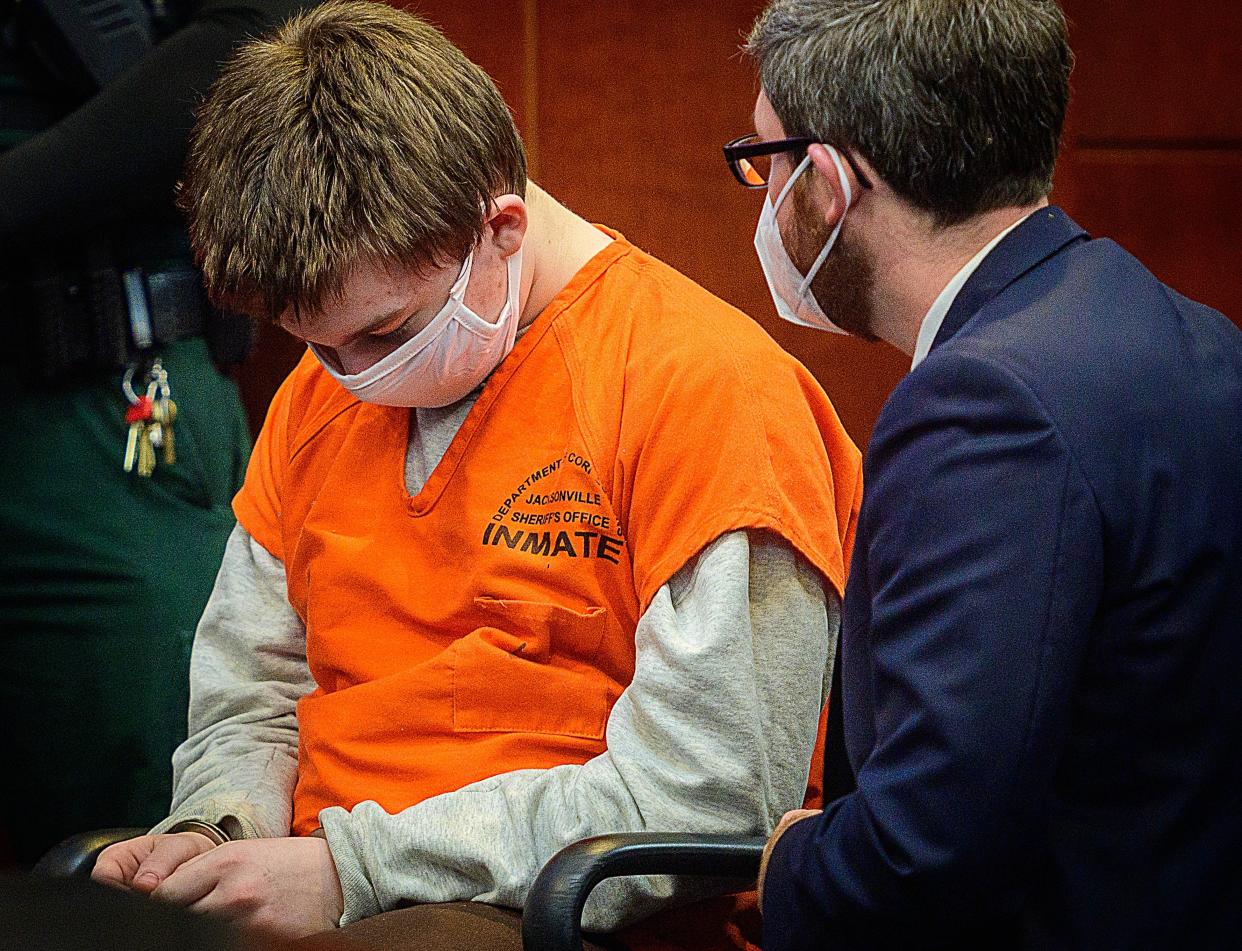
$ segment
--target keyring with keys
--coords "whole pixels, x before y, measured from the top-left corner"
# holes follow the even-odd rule
[[[163,462],[169,466],[176,461],[174,431],[177,409],[171,395],[167,372],[158,356],[153,361],[147,376],[148,384],[145,393],[139,394],[132,385],[139,366],[133,363],[126,369],[122,382],[122,388],[129,405],[125,415],[128,431],[123,463],[124,471],[134,472],[143,477],[151,476],[156,466],[156,449],[162,449]]]

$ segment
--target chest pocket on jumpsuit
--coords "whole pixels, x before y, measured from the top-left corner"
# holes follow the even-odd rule
[[[597,739],[603,737],[610,706],[609,680],[600,672],[578,658],[590,658],[598,648],[607,629],[608,611],[600,606],[579,611],[551,603],[477,597],[474,603],[496,623],[478,628],[453,645],[453,727],[456,732],[513,732],[542,733]]]

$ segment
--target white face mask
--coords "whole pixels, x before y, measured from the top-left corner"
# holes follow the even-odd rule
[[[836,242],[852,200],[852,192],[838,152],[832,146],[825,146],[834,161],[845,197],[846,209],[805,278],[791,260],[783,244],[777,221],[777,213],[797,179],[812,161],[809,154],[797,167],[773,204],[769,193],[766,197],[755,235],[755,247],[779,316],[795,324],[842,334],[848,332],[835,325],[823,311],[811,292],[811,283]]]
[[[494,323],[483,319],[463,304],[472,266],[473,252],[467,257],[443,307],[424,329],[369,367],[355,374],[340,373],[313,343],[309,347],[330,375],[353,395],[366,402],[389,406],[428,408],[443,407],[459,401],[480,385],[512,350],[520,320],[519,298],[522,254],[521,248],[507,260],[508,289],[506,303]]]

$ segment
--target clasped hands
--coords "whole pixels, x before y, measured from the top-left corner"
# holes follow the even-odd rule
[[[291,940],[335,928],[343,912],[343,897],[336,869],[326,840],[318,836],[234,841],[219,845],[196,831],[145,836],[113,844],[101,853],[91,876],[96,882],[133,890],[176,905],[225,917],[239,925]],[[794,810],[783,817],[766,845],[759,875],[760,903],[768,861],[777,842],[792,824],[819,814],[818,810]]]
[[[218,845],[198,831],[143,836],[115,844],[101,852],[91,876],[97,882],[140,892],[169,903],[227,918],[239,925],[288,940],[336,928],[343,911],[343,898],[337,872],[326,840],[318,836],[234,841]]]

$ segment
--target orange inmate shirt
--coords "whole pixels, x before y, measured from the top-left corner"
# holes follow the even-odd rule
[[[318,688],[298,703],[299,769],[292,831],[301,836],[316,830],[321,808],[373,800],[393,814],[427,798],[512,770],[584,763],[604,751],[608,713],[634,673],[636,623],[658,589],[712,540],[735,529],[766,529],[785,537],[842,594],[861,490],[860,457],[815,379],[752,320],[615,234],[615,240],[585,265],[529,328],[487,383],[442,460],[416,497],[404,488],[404,466],[411,411],[360,403],[327,375],[309,353],[277,392],[234,509],[243,527],[286,566],[289,600],[305,625],[307,659]]]

